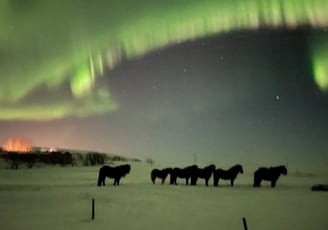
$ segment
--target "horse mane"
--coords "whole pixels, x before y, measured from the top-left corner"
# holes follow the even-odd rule
[[[188,169],[186,170],[191,169],[195,169],[199,167],[195,164],[193,165],[191,165],[184,168],[182,169]]]
[[[118,174],[119,174],[123,177],[125,177],[126,174],[130,174],[129,173],[131,169],[131,166],[128,164],[123,164],[125,165],[120,165],[114,168],[117,170]]]
[[[287,175],[287,167],[284,165],[280,165],[278,166],[269,168],[272,169],[277,170],[281,172],[282,174]]]
[[[161,170],[163,171],[161,172],[164,172],[171,173],[172,169],[173,168],[165,168]]]
[[[267,167],[259,167],[258,170],[267,170],[269,168]],[[272,168],[272,167],[271,166],[271,168]]]
[[[215,171],[216,166],[213,164],[211,164],[207,166],[202,169],[214,169]]]
[[[236,169],[238,168],[242,170],[240,171],[243,171],[243,168],[241,164],[237,164],[233,166],[229,169],[227,170],[231,170]]]

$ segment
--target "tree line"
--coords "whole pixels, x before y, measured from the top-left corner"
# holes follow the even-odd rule
[[[71,153],[67,151],[65,152],[56,151],[52,152],[23,152],[25,153],[17,152],[11,152],[0,150],[0,158],[4,159],[9,165],[11,169],[18,169],[21,165],[25,165],[29,168],[33,168],[37,164],[55,165],[68,166],[80,165],[87,166],[103,165],[107,162],[112,161],[127,161],[127,159],[123,157],[119,156],[111,156],[107,154],[103,153],[92,152],[86,153]]]

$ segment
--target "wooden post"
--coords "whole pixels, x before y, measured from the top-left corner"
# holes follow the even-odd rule
[[[245,230],[248,230],[247,225],[247,223],[245,217],[242,218],[243,222],[243,225]]]
[[[94,220],[95,216],[95,200],[93,197],[92,202],[92,220]]]

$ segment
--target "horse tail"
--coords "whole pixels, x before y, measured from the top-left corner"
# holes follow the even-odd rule
[[[260,184],[265,175],[264,175],[266,172],[267,168],[262,167],[260,168],[254,172],[254,180],[253,187],[260,187]]]
[[[154,171],[154,169],[151,173],[151,180],[154,185],[155,183],[156,176],[153,174],[155,174]]]

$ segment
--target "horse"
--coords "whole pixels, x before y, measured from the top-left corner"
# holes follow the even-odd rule
[[[195,172],[193,176],[192,174],[191,181],[191,185],[197,185],[197,179],[200,178],[205,179],[205,185],[208,186],[208,182],[212,175],[215,170],[215,165],[212,164],[206,167],[201,169],[199,167]]]
[[[328,191],[328,184],[316,184],[312,186],[311,189],[313,191]]]
[[[185,178],[186,180],[186,185],[188,185],[189,181],[189,179],[193,176],[191,175],[195,175],[195,173],[198,169],[197,165],[192,165],[187,167],[186,167],[182,169],[180,168],[175,168],[171,171],[170,178],[170,184],[173,185],[177,185],[177,181],[176,183],[177,178]]]
[[[263,180],[267,181],[271,181],[271,186],[272,188],[276,186],[276,183],[281,174],[286,175],[287,175],[287,168],[283,165],[279,165],[281,166],[266,168],[268,167],[261,167],[256,171],[254,173],[254,182],[253,187],[260,187],[261,181]]]
[[[215,186],[219,186],[219,180],[220,178],[224,180],[230,180],[231,186],[232,188],[234,185],[234,181],[239,173],[243,174],[243,169],[242,165],[238,164],[231,167],[231,168],[227,170],[219,169],[215,170],[213,174],[213,185]]]
[[[157,169],[153,169],[151,172],[151,180],[154,185],[155,183],[156,178],[160,178],[161,179],[161,183],[164,184],[166,179],[169,173],[170,174],[172,172],[172,168],[165,168],[161,170]]]
[[[99,169],[98,181],[97,185],[100,186],[105,186],[105,177],[114,178],[114,187],[115,185],[119,186],[120,181],[121,177],[125,177],[126,174],[129,174],[131,167],[129,164],[123,164],[125,165],[121,165],[114,167],[108,166],[104,166]]]

